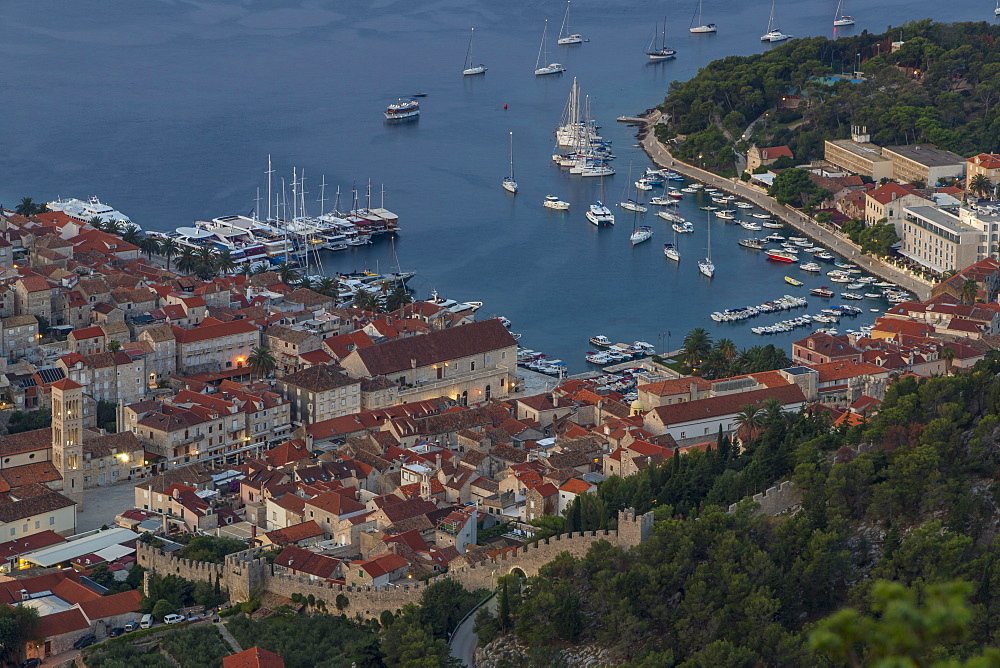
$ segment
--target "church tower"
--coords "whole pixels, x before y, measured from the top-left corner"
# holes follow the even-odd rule
[[[52,398],[52,462],[63,478],[62,493],[76,503],[78,512],[83,510],[83,453],[82,442],[83,420],[83,386],[68,378],[64,378],[51,386]]]

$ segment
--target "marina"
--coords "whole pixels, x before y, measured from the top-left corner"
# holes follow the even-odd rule
[[[642,172],[648,163],[629,124],[614,122],[660,102],[671,81],[687,79],[715,58],[756,53],[772,47],[759,41],[771,5],[704,6],[702,22],[718,22],[718,34],[690,34],[683,24],[692,18],[696,2],[668,17],[667,45],[678,52],[675,59],[650,64],[641,52],[663,10],[622,11],[622,7],[573,3],[567,27],[591,42],[559,47],[555,42],[567,4],[559,1],[542,12],[534,5],[515,3],[509,12],[496,12],[483,2],[428,7],[338,6],[335,13],[297,1],[227,7],[210,0],[195,13],[180,5],[132,5],[121,15],[107,16],[94,0],[81,0],[70,17],[42,2],[10,7],[10,20],[21,26],[47,26],[55,34],[91,34],[89,47],[82,51],[70,41],[46,40],[46,53],[31,55],[38,31],[10,34],[11,57],[0,65],[6,83],[24,102],[6,111],[2,139],[20,158],[5,166],[2,201],[9,204],[27,195],[46,202],[60,193],[86,200],[92,193],[145,229],[166,232],[232,214],[267,221],[265,194],[255,208],[255,189],[266,190],[261,167],[269,152],[276,157],[275,168],[290,184],[292,165],[307,169],[307,217],[319,219],[320,176],[342,187],[343,213],[350,214],[352,181],[363,194],[367,180],[386,187],[386,207],[398,215],[401,232],[357,237],[347,246],[333,236],[329,249],[316,250],[324,266],[307,274],[327,276],[398,265],[418,273],[408,283],[421,298],[435,289],[444,295],[484,301],[487,312],[502,312],[516,321],[526,345],[549,352],[577,370],[588,347],[567,332],[600,329],[616,340],[655,339],[668,331],[676,344],[689,329],[700,326],[747,346],[756,340],[745,324],[715,324],[707,314],[729,304],[759,304],[787,291],[786,273],[806,282],[800,291],[834,283],[794,267],[815,260],[801,251],[797,265],[770,265],[760,253],[738,246],[739,239],[765,236],[730,222],[712,222],[713,282],[702,277],[695,264],[706,248],[704,206],[714,206],[710,198],[683,190],[699,182],[745,199],[729,180],[665,180],[684,195],[674,206],[651,205],[652,197],[672,198],[656,185],[636,200],[696,223],[692,232],[678,233],[680,263],[663,256],[663,242],[673,242],[673,222],[646,213],[644,222],[654,227],[653,241],[631,246],[631,217],[598,228],[586,219],[590,204],[617,202],[629,160]],[[612,142],[616,174],[605,176],[608,196],[600,196],[600,178],[581,178],[550,163],[557,149],[553,136],[573,83],[576,75],[602,140]],[[798,36],[832,34],[833,3],[824,11],[781,1],[780,30]],[[75,87],[72,111],[51,102],[36,82],[59,71],[57,85],[84,80],[94,71],[104,72],[101,87]],[[569,76],[531,76],[545,18],[549,18],[548,60],[563,63]],[[900,22],[891,7],[858,7],[848,1],[861,30]],[[980,20],[982,12],[967,6],[945,8],[919,3],[914,12],[949,20]],[[387,122],[382,112],[399,98],[419,101],[419,121]],[[517,197],[499,187],[509,164],[508,132],[516,133]],[[80,158],[54,174],[46,156],[57,147],[76,147]],[[363,66],[331,67],[326,55],[331,39]],[[485,75],[461,76],[459,64],[468,50],[473,25],[472,64],[490,67]],[[138,71],[185,86],[153,87],[136,96]],[[738,219],[781,222],[772,210],[755,205]],[[156,52],[123,60],[116,35],[128,34],[134,53]],[[540,206],[549,193],[571,206],[567,212]],[[621,291],[597,267],[614,267],[615,282],[645,288]],[[216,135],[211,148],[194,140],[208,128]],[[851,250],[815,239],[840,259]],[[780,346],[801,335],[802,331],[768,338]],[[178,27],[168,35],[147,28],[166,22]],[[233,109],[251,90],[260,102]],[[905,276],[886,278],[914,294]],[[867,298],[860,305],[884,308],[889,302]],[[38,122],[44,133],[12,131]],[[399,59],[400,44],[420,59]],[[106,104],[109,99],[128,99],[132,107]],[[559,284],[560,290],[540,290],[539,282]],[[658,167],[681,171],[666,158]],[[849,258],[867,272],[863,258]]]

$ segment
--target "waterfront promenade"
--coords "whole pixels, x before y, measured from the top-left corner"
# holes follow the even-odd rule
[[[663,168],[670,169],[690,178],[727,192],[751,202],[825,247],[845,258],[867,272],[896,284],[917,296],[921,301],[930,297],[931,285],[909,273],[888,265],[876,258],[862,253],[858,247],[846,238],[824,227],[810,218],[790,207],[781,205],[762,191],[741,181],[721,177],[710,172],[680,161],[673,157],[665,146],[657,140],[653,128],[660,118],[658,110],[648,118],[648,131],[641,143],[643,149],[654,163]]]

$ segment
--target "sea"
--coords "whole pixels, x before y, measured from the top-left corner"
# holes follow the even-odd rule
[[[661,102],[671,82],[688,79],[712,60],[774,48],[758,40],[767,29],[772,4],[764,0],[704,0],[703,21],[718,23],[718,34],[688,34],[697,2],[574,0],[568,26],[589,41],[577,46],[555,46],[567,3],[556,0],[376,0],[365,2],[310,0],[38,0],[4,3],[4,38],[0,43],[0,204],[13,208],[26,195],[37,201],[95,195],[149,230],[167,230],[227,214],[266,214],[267,160],[271,156],[276,186],[290,194],[293,170],[304,171],[307,213],[331,207],[338,186],[345,205],[354,186],[364,195],[370,179],[374,200],[401,217],[398,238],[323,256],[323,273],[400,269],[418,272],[409,285],[418,294],[485,302],[477,316],[505,315],[525,346],[566,362],[570,373],[587,370],[588,337],[601,333],[616,341],[646,340],[660,350],[678,348],[686,331],[700,326],[743,347],[770,342],[784,347],[807,332],[756,336],[749,329],[829,306],[814,298],[806,309],[723,325],[710,320],[712,311],[756,304],[830,282],[737,246],[740,237],[767,235],[709,218],[696,197],[686,196],[679,210],[697,229],[679,239],[681,263],[664,258],[663,244],[674,240],[669,224],[649,212],[637,220],[616,206],[616,226],[597,229],[583,215],[593,201],[620,202],[650,161],[636,145],[635,130],[614,119],[636,114]],[[835,0],[775,0],[775,26],[794,36],[840,36],[883,31],[911,20],[994,21],[992,0],[942,4],[925,0],[844,0],[857,25],[834,29]],[[576,77],[606,138],[613,141],[616,175],[604,179],[573,176],[553,165],[554,135]],[[390,124],[382,116],[389,102],[422,93],[419,121]],[[679,53],[672,61],[650,63],[643,52],[666,21],[666,42]],[[566,65],[564,75],[533,76],[547,18],[547,61]],[[864,300],[865,315],[841,321],[839,331],[873,322],[884,300]],[[716,275],[711,281],[698,274],[696,262],[706,251],[709,224]],[[500,188],[509,166],[509,133],[520,192],[513,196]],[[490,68],[482,77],[461,76],[473,26],[472,61]],[[628,240],[635,223],[652,225],[654,238],[633,248]],[[541,201],[550,193],[572,203],[567,214],[544,209]],[[785,274],[805,281],[799,289],[784,283]],[[833,67],[850,72],[855,66],[850,57]]]

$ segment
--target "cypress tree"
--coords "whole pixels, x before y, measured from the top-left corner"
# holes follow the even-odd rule
[[[510,627],[510,604],[507,583],[506,579],[502,583],[500,597],[498,616],[502,632],[506,632]]]

